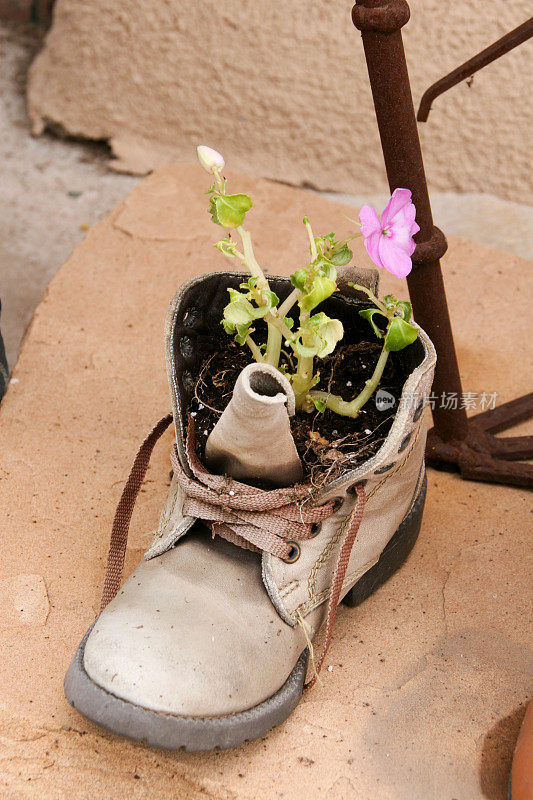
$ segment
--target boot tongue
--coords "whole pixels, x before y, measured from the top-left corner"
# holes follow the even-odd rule
[[[289,417],[295,413],[295,403],[293,390],[287,378],[274,367],[264,364],[249,364],[238,376],[233,392],[232,398],[208,438],[205,451],[205,462],[208,469],[219,474],[226,474],[240,481],[275,487],[286,487],[302,481],[303,470],[290,429]]]

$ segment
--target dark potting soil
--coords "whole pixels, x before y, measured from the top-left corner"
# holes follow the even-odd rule
[[[367,460],[378,452],[393,423],[396,406],[379,411],[372,396],[355,419],[338,415],[330,411],[309,413],[298,412],[291,419],[291,428],[298,452],[304,465],[305,481],[318,487]],[[197,453],[203,459],[207,438],[229,401],[239,372],[253,359],[248,348],[240,347],[228,337],[221,350],[221,336],[203,342],[204,357],[189,410],[195,422]],[[381,351],[381,344],[361,341],[354,344],[340,344],[334,353],[319,362],[320,382],[316,388],[328,390],[348,401],[357,395],[371,376]],[[390,353],[379,388],[393,394],[397,405],[406,376],[396,353]],[[281,361],[287,363],[289,356],[284,350]]]

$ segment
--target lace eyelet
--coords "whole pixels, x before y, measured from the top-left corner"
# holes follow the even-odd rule
[[[364,487],[367,483],[367,479],[363,479],[363,480],[358,481],[351,485],[346,489],[347,493],[351,495],[355,495],[356,493],[356,486],[360,486]]]
[[[290,564],[295,563],[299,558],[301,554],[301,550],[300,545],[296,542],[288,539],[287,544],[291,546],[288,556],[282,559],[285,563]]]
[[[394,463],[390,463],[388,464],[375,470],[374,473],[376,475],[380,475],[390,470],[394,465]]]
[[[335,497],[322,501],[318,507],[321,508],[327,506],[331,503],[333,503],[332,513],[336,513],[342,506],[344,504],[345,498],[340,496]]]
[[[333,498],[333,513],[336,513],[343,506],[344,502],[344,498],[342,497],[337,497]]]
[[[416,423],[421,416],[425,408],[426,403],[424,397],[420,402],[414,413],[413,417],[413,421]]]
[[[311,532],[312,538],[316,537],[319,533],[322,527],[322,523],[318,522],[319,523],[313,523],[311,526]]]
[[[404,451],[408,445],[411,438],[412,433],[408,433],[404,438],[399,448],[398,449],[398,453],[400,453]]]

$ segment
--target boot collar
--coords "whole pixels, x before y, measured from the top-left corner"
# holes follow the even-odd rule
[[[165,329],[165,345],[166,361],[175,425],[177,453],[184,470],[192,477],[192,472],[187,460],[186,441],[188,418],[187,408],[194,389],[195,377],[198,373],[202,357],[201,340],[211,331],[219,327],[223,309],[227,301],[227,287],[238,287],[247,274],[239,272],[213,272],[193,278],[183,285],[172,300],[167,315]],[[417,421],[423,412],[429,393],[436,360],[435,349],[427,334],[418,326],[417,352],[413,354],[414,365],[404,385],[393,424],[383,445],[372,458],[324,486],[316,502],[326,502],[348,486],[382,470],[385,472],[401,451],[409,424]],[[282,297],[291,291],[289,278],[274,277],[269,279],[274,286],[276,293]],[[361,302],[357,297],[335,298],[354,308],[354,314]],[[372,270],[369,280],[376,282]]]

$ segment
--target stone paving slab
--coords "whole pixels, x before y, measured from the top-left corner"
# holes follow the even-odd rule
[[[531,497],[520,489],[463,482],[456,475],[429,470],[428,503],[420,538],[407,564],[359,609],[340,608],[322,684],[308,690],[293,717],[266,738],[235,750],[199,756],[154,751],[103,732],[70,709],[62,694],[62,678],[79,640],[96,615],[113,512],[139,441],[170,406],[164,368],[162,337],[166,307],[178,285],[195,273],[224,268],[227,262],[210,246],[218,235],[205,210],[205,177],[196,166],[167,167],[146,178],[106,220],[91,230],[53,280],[34,317],[0,413],[0,501],[3,547],[0,569],[0,625],[3,633],[0,666],[0,794],[8,800],[45,800],[207,798],[308,800],[321,797],[330,800],[504,800],[510,751],[531,688]],[[518,348],[529,339],[528,318],[523,309],[531,279],[531,262],[453,238],[443,263],[465,391],[497,391],[502,402],[527,391],[532,359]],[[317,231],[349,232],[346,208],[304,191],[230,174],[234,188],[252,193],[256,209],[249,215],[259,258],[284,274],[300,263],[307,243],[300,219],[306,212]],[[170,431],[158,446],[132,524],[125,571],[130,572],[142,555],[168,486]],[[286,239],[284,266],[275,268],[276,243]],[[383,291],[402,291],[390,276],[384,276]],[[363,249],[357,246],[356,262],[367,263]]]

